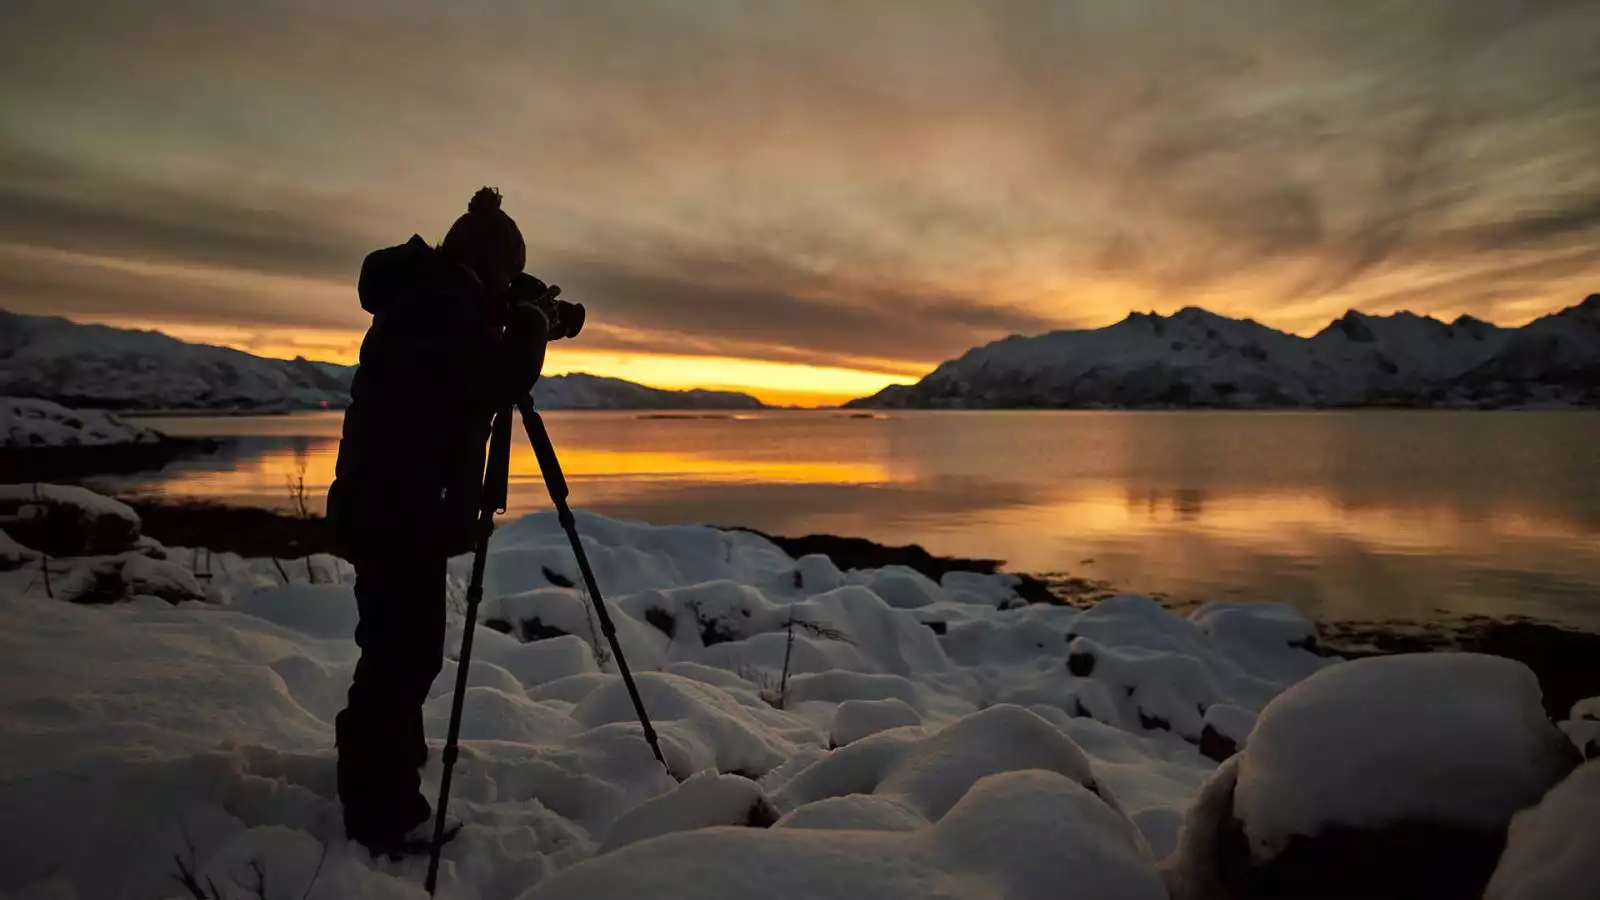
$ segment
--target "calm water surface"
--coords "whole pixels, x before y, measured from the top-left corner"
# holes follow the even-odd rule
[[[825,532],[922,545],[936,553],[1001,558],[1018,571],[1069,572],[1179,599],[1282,600],[1327,619],[1437,618],[1460,614],[1523,615],[1600,628],[1600,413],[1350,412],[1346,413],[912,412],[862,420],[835,412],[773,412],[712,419],[642,418],[635,413],[551,412],[546,419],[572,485],[574,507],[647,522],[745,525],[780,534]],[[302,467],[318,505],[332,476],[341,418],[336,412],[273,417],[156,419],[149,423],[172,434],[222,437],[225,447],[214,456],[182,460],[157,473],[96,479],[98,487],[275,507],[288,506],[285,480]],[[521,434],[513,462],[512,513],[548,507],[535,461]]]

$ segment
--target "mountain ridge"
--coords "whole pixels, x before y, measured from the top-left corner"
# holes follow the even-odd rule
[[[1095,329],[1060,330],[1030,337],[1015,335],[975,348],[941,364],[916,384],[891,386],[871,396],[847,402],[846,408],[1279,408],[1420,407],[1490,408],[1536,405],[1600,406],[1600,294],[1592,294],[1579,304],[1511,329],[1463,315],[1450,322],[1409,312],[1376,315],[1350,310],[1308,338],[1286,333],[1249,319],[1232,319],[1189,305],[1168,316],[1134,312],[1115,324]]]
[[[343,408],[350,403],[349,384],[356,367],[299,358],[289,360],[261,357],[236,349],[184,341],[156,331],[77,323],[59,316],[32,316],[0,310],[0,396],[43,399],[72,408],[148,412],[161,410],[230,413],[254,413]],[[658,389],[619,379],[577,373],[542,377],[535,388],[535,401],[545,409],[752,409],[764,407],[754,396],[731,391]]]

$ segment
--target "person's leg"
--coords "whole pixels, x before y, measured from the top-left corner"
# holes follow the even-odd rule
[[[372,843],[395,839],[426,819],[430,810],[421,793],[419,768],[427,754],[421,728],[421,707],[442,663],[444,603],[444,560],[422,551],[398,548],[360,562],[355,590],[360,618],[355,637],[361,651],[345,710],[338,716],[336,727],[339,750],[339,792],[344,805],[346,828],[350,838]]]

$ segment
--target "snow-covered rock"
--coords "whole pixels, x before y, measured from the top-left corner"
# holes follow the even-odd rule
[[[72,410],[50,401],[32,398],[0,397],[0,448],[14,450],[66,447],[93,447],[159,443],[162,437],[157,431],[129,422],[109,413],[92,410]]]
[[[40,483],[0,485],[0,520],[12,538],[26,546],[58,556],[78,556],[86,554],[116,552],[131,548],[140,537],[141,522],[134,510],[125,504],[78,486]]]
[[[1572,747],[1545,717],[1537,680],[1527,667],[1512,660],[1475,654],[1439,653],[1375,658],[1340,664],[1302,681],[1265,709],[1243,751],[1234,804],[1256,859],[1271,858],[1295,836],[1314,836],[1330,823],[1361,827],[1414,818],[1495,828],[1535,801],[1574,766]]]
[[[919,725],[923,722],[919,713],[901,699],[891,697],[879,700],[852,699],[841,702],[835,711],[829,731],[831,747],[841,747],[877,733],[898,727]]]
[[[1133,313],[1121,322],[1099,329],[1057,331],[1034,337],[1013,336],[975,349],[942,364],[915,385],[893,387],[848,405],[866,407],[1030,408],[1083,407],[1313,407],[1375,405],[1465,406],[1526,404],[1532,402],[1597,403],[1596,373],[1600,371],[1600,295],[1593,295],[1579,305],[1516,329],[1506,329],[1464,316],[1450,323],[1405,312],[1380,317],[1351,311],[1311,338],[1300,338],[1248,320],[1234,320],[1190,306],[1170,316]]]
[[[889,900],[978,897],[1029,900],[1069,896],[1086,900],[1165,900],[1166,894],[1148,847],[1128,820],[1072,779],[1053,771],[1023,770],[980,778],[938,821],[915,829],[846,830],[833,828],[717,828],[677,834],[637,844],[559,873],[523,894],[519,900],[607,900],[647,896],[678,900],[725,897],[842,898],[874,897]]]
[[[128,556],[121,568],[120,575],[125,593],[131,596],[153,596],[174,603],[191,600],[203,600],[205,595],[192,573],[177,563],[136,554]]]
[[[1506,847],[1484,894],[1484,900],[1588,900],[1600,892],[1600,823],[1600,759],[1583,765],[1547,794],[1537,806],[1518,813],[1511,824]]]
[[[1265,707],[1241,752],[1223,765],[1204,788],[1186,820],[1178,854],[1167,863],[1175,899],[1305,897],[1401,897],[1476,898],[1482,893],[1514,813],[1534,805],[1578,763],[1575,751],[1544,715],[1537,679],[1523,664],[1501,658],[1461,653],[1437,653],[1366,659],[1334,665],[1295,685]]]
[[[614,823],[600,852],[605,853],[659,835],[720,825],[732,825],[764,828],[774,823],[779,816],[756,783],[740,776],[721,775],[710,769],[694,775],[670,792],[654,798],[627,812]]]

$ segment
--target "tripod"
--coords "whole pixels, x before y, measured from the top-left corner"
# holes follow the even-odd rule
[[[435,892],[453,769],[458,755],[458,740],[478,608],[482,595],[488,544],[495,512],[506,508],[513,409],[508,407],[494,417],[482,492],[462,640],[446,746],[443,755],[443,771],[429,864],[425,887],[431,897]],[[568,487],[544,424],[529,396],[522,397],[516,405],[556,511],[558,521],[567,536],[598,619],[636,711],[645,737],[659,763],[666,765],[660,746],[617,638],[616,632],[576,529],[575,519],[567,503]]]

